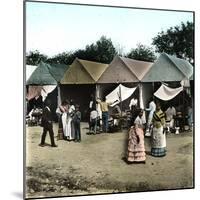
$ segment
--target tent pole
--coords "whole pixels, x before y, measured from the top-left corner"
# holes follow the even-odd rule
[[[61,95],[60,88],[60,84],[57,85],[58,94],[57,98],[57,102],[58,106],[57,104],[58,108],[60,104],[61,106]]]
[[[185,94],[184,90],[184,86],[183,88],[183,92],[182,90],[183,94],[183,129],[184,131],[185,123],[185,96],[184,92]]]
[[[120,111],[121,109],[120,118],[121,118],[120,123],[120,128],[122,132],[122,103],[121,92],[121,88],[119,84],[119,92],[120,106]]]
[[[155,86],[154,88],[154,82],[152,82],[153,92],[154,93],[155,92],[154,90]]]

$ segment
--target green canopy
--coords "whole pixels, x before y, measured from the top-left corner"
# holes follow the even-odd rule
[[[186,78],[187,79],[188,79],[192,76],[193,72],[193,68],[191,64],[187,61],[182,59],[180,59],[174,56],[169,56],[168,54],[164,53],[162,53],[157,60],[152,66],[151,68],[144,77],[141,81],[144,82],[150,82],[175,81],[180,81]]]
[[[61,82],[60,81],[63,77],[65,73],[68,69],[69,67],[68,65],[60,64],[52,64],[51,63],[50,68],[49,70],[51,74],[57,82]]]
[[[167,54],[165,55],[168,56],[168,57],[175,65],[185,76],[188,80],[193,74],[193,66],[186,60],[178,58],[174,56],[171,56]]]
[[[56,80],[51,74],[49,70],[51,68],[50,65],[43,62],[40,62],[40,64],[38,66],[27,81],[26,85],[57,85],[57,81]]]

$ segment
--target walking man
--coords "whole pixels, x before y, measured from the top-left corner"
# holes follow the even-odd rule
[[[51,143],[51,147],[57,147],[57,145],[55,143],[54,139],[53,124],[52,117],[52,113],[50,109],[51,103],[49,100],[47,100],[45,108],[43,109],[42,120],[43,131],[41,139],[41,144],[40,142],[39,146],[44,147],[45,145],[45,140],[47,132],[48,130],[50,137]]]

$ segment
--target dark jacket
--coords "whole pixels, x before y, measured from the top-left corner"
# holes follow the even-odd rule
[[[42,126],[47,126],[51,124],[52,124],[52,114],[49,108],[49,107],[46,106],[43,110],[42,119]]]
[[[80,111],[76,111],[74,115],[73,120],[75,123],[80,123],[81,119],[81,112]]]

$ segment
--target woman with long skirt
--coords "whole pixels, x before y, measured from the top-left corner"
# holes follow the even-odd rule
[[[66,123],[65,128],[64,134],[64,138],[69,141],[75,140],[74,139],[74,124],[72,118],[73,120],[73,116],[75,111],[75,107],[72,100],[71,99],[69,109],[65,116],[63,117],[66,119],[64,119]]]
[[[69,106],[69,102],[67,101],[63,101],[61,105],[56,109],[56,113],[58,117],[58,133],[57,138],[58,140],[62,140],[64,136],[64,130],[66,125],[66,121],[65,117],[67,112],[68,112]],[[64,118],[63,116],[64,114]]]
[[[152,118],[153,126],[152,141],[151,155],[157,157],[161,157],[166,155],[166,135],[164,130],[165,124],[165,116],[162,110],[159,102],[157,102],[156,105],[156,110],[153,115],[153,120]]]
[[[128,164],[135,163],[145,163],[146,158],[144,142],[144,124],[146,123],[143,117],[143,111],[144,110],[140,109],[139,114],[136,118],[134,122],[134,126],[131,127],[129,132],[128,143],[127,160]]]

